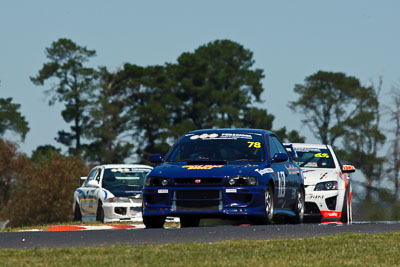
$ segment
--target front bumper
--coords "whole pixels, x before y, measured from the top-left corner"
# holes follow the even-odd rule
[[[118,222],[131,221],[133,222],[142,221],[142,203],[135,203],[129,202],[131,203],[105,203],[103,204],[104,214],[104,222]]]
[[[246,186],[236,187],[216,186],[214,187],[148,187],[143,190],[143,216],[174,216],[195,215],[203,218],[210,217],[239,216],[241,215],[260,216],[264,216],[265,186]]]
[[[323,219],[339,219],[341,218],[344,199],[345,193],[345,189],[318,191],[314,191],[314,186],[307,186],[305,192],[306,190],[305,207],[305,216],[313,216],[320,217]]]

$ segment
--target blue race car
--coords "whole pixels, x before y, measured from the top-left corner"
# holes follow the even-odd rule
[[[162,228],[167,216],[180,217],[181,227],[197,227],[201,218],[224,217],[248,217],[253,223],[271,224],[276,215],[285,216],[295,223],[302,223],[304,215],[304,202],[305,198],[303,178],[301,170],[294,160],[296,154],[292,148],[289,153],[273,132],[265,130],[249,129],[211,129],[193,131],[180,137],[164,158],[159,154],[150,155],[150,160],[154,163],[162,163],[157,166],[147,175],[143,189],[143,222],[147,228]]]

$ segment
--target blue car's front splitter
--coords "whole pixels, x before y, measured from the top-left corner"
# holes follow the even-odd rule
[[[165,187],[158,187],[146,188],[143,192],[143,216],[172,216],[195,215],[202,217],[246,216],[263,216],[265,207],[265,186],[248,186],[244,187],[175,187],[171,188]]]

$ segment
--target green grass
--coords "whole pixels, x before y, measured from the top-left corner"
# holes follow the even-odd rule
[[[6,249],[0,250],[0,265],[9,266],[138,266],[338,266],[342,265],[349,266],[400,266],[400,233],[371,235],[361,234],[344,234],[326,237],[302,239],[288,239],[264,241],[230,241],[214,243],[186,243],[176,244],[131,246],[127,245],[92,248],[51,249],[38,249],[24,250]]]

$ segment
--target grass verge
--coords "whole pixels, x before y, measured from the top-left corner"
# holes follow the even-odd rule
[[[38,249],[26,250],[4,249],[0,250],[0,265],[9,266],[97,266],[165,266],[337,266],[341,265],[352,266],[400,266],[400,233],[370,235],[362,234],[344,234],[317,238],[272,240],[266,241],[229,241],[213,243],[176,243],[160,245],[149,245],[131,246],[127,245],[90,248],[53,249]]]

